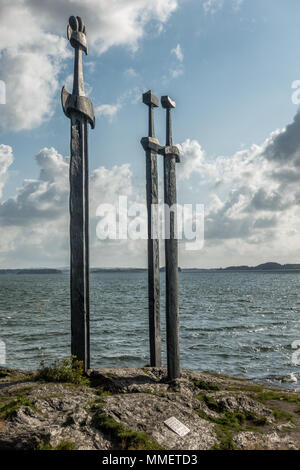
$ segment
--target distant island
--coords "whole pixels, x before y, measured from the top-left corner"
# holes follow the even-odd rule
[[[200,269],[202,268],[189,268],[181,270],[184,272],[229,272],[227,271],[240,272],[248,271],[255,272],[281,272],[300,271],[300,264],[288,264],[282,265],[278,263],[272,262],[262,264],[253,267],[244,265],[240,266],[232,266],[224,268]]]
[[[232,266],[224,268],[184,268],[178,267],[178,271],[183,273],[220,272],[244,272],[248,271],[253,272],[288,272],[292,271],[295,272],[300,271],[300,264],[288,264],[282,265],[278,263],[274,262],[270,262],[262,264],[253,267],[245,265],[237,266]],[[145,268],[92,268],[90,273],[134,273],[145,272],[148,270]],[[159,272],[165,272],[165,267],[161,267]]]
[[[93,273],[123,273],[132,272],[137,273],[141,272],[145,272],[148,270],[145,268],[91,268],[90,272]]]
[[[43,268],[38,268],[34,269],[0,269],[0,274],[14,274],[18,275],[23,274],[62,274],[62,271],[57,269]]]

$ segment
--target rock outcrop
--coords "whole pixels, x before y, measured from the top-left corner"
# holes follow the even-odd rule
[[[36,380],[36,373],[0,369],[0,449],[30,450],[35,449],[76,449],[81,450],[148,449],[188,450],[225,449],[300,449],[300,394],[267,388],[241,380],[209,374],[183,371],[181,378],[171,383],[167,380],[165,368],[150,368],[132,369],[102,369],[89,371],[90,386],[61,383],[43,383]],[[170,417],[175,417],[191,431],[182,438],[163,423]]]

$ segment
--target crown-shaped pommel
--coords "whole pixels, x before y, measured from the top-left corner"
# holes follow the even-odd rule
[[[176,102],[172,100],[169,96],[162,96],[161,99],[161,103],[163,108],[168,109],[175,108],[176,106]]]
[[[80,17],[71,16],[69,19],[69,24],[67,30],[67,36],[73,48],[81,49],[82,50],[87,54],[88,52],[88,48],[86,36],[86,29],[85,25],[83,21]]]

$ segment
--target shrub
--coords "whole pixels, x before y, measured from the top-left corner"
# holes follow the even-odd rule
[[[83,363],[77,360],[73,355],[70,359],[68,358],[58,361],[57,359],[52,365],[46,366],[42,361],[40,368],[35,379],[48,382],[53,382],[70,383],[80,385],[89,385],[89,380],[84,377]]]

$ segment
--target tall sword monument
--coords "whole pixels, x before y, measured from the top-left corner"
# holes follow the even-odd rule
[[[164,194],[165,208],[169,208],[165,215],[165,227],[169,229],[165,235],[166,284],[166,320],[167,342],[167,355],[168,377],[172,380],[180,377],[179,324],[178,282],[178,243],[176,229],[176,205],[177,201],[176,190],[176,163],[180,163],[179,147],[173,146],[171,112],[171,109],[176,108],[176,103],[168,96],[162,96],[161,101],[162,107],[166,109],[166,146],[158,150],[158,153],[164,156]]]
[[[158,183],[157,160],[157,154],[160,147],[159,141],[155,138],[154,123],[154,109],[159,106],[158,98],[150,91],[143,94],[143,103],[148,106],[149,110],[148,127],[148,137],[142,138],[141,142],[146,154],[146,189],[147,201],[148,223],[148,300],[149,322],[150,356],[150,365],[154,367],[161,367],[161,338],[160,315],[160,278],[159,255],[158,222]]]
[[[80,17],[70,16],[67,35],[71,45],[75,50],[73,91],[70,95],[63,86],[61,96],[62,105],[65,115],[70,119],[71,127],[70,164],[70,237],[71,301],[71,353],[83,362],[84,370],[88,369],[90,365],[89,326],[89,203],[88,180],[88,123],[93,129],[95,125],[93,106],[90,100],[85,96],[82,59],[82,51],[87,55],[88,50],[86,36],[86,29],[84,23]]]

